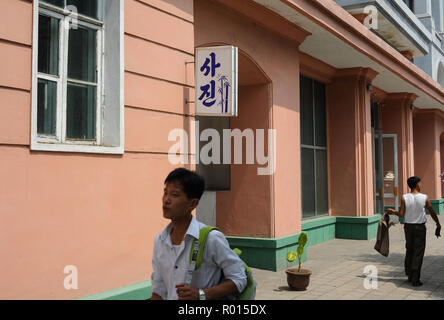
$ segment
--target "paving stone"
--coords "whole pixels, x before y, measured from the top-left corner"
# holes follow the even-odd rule
[[[285,273],[281,271],[276,272],[252,268],[254,276],[258,284],[256,299],[274,300],[277,299],[314,300],[337,300],[341,299],[354,300],[360,299],[371,300],[403,300],[407,298],[416,300],[429,299],[444,300],[444,257],[441,242],[437,241],[433,234],[434,222],[428,217],[427,246],[423,264],[422,275],[423,286],[418,288],[412,287],[404,273],[405,241],[403,226],[398,224],[390,229],[390,253],[388,257],[384,257],[373,249],[375,240],[354,240],[336,239],[309,247],[307,252],[308,260],[303,264],[305,268],[312,270],[309,288],[305,291],[289,291]],[[365,290],[364,285],[365,276],[364,268],[369,265],[376,266],[378,273],[378,290]],[[444,224],[444,216],[439,216],[440,221]]]

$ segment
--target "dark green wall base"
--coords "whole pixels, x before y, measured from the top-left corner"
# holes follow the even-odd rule
[[[302,223],[302,231],[306,232],[308,236],[308,244],[311,245],[318,244],[335,238],[344,239],[367,240],[372,239],[376,237],[378,222],[382,215],[375,215],[368,217],[330,217],[332,216],[318,218],[307,220]]]
[[[431,204],[433,209],[437,215],[444,214],[444,198],[440,198],[442,199],[432,200],[430,200]],[[427,213],[429,213],[428,211],[427,209]]]
[[[320,217],[322,218],[317,218],[306,220],[302,224],[302,231],[307,232],[308,242],[308,246],[318,244],[335,238],[335,233],[336,217]]]
[[[308,237],[308,242],[303,257],[302,262],[306,261],[308,248],[309,246],[317,244],[337,238],[344,239],[368,240],[376,237],[378,222],[382,215],[375,215],[370,217],[324,217],[307,220],[302,223],[302,231],[306,232]],[[289,250],[295,251],[298,245],[297,241],[300,233],[280,238],[264,238],[242,237],[227,236],[227,240],[232,248],[238,248],[242,250],[241,258],[250,266],[261,269],[276,271],[284,270],[289,267],[297,265],[297,260],[292,263],[287,263],[286,256]]]
[[[278,271],[283,270],[289,267],[296,266],[298,262],[297,258],[294,262],[290,263],[286,260],[286,256],[289,251],[295,251],[298,245],[297,241],[300,233],[289,236],[280,238],[264,238],[242,237],[226,236],[231,248],[238,248],[243,251],[241,257],[248,266],[265,270]],[[307,257],[307,246],[302,257],[302,262],[306,261]]]
[[[77,299],[78,300],[145,300],[150,298],[152,294],[152,289],[151,280],[146,281],[130,285],[120,288],[100,293],[87,296]]]
[[[378,214],[373,216],[367,217],[336,217],[336,238],[343,239],[368,240],[375,238],[377,234],[378,222],[381,218],[382,215]]]

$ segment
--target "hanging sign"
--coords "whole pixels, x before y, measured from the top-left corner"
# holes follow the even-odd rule
[[[207,116],[237,116],[238,94],[238,51],[237,47],[229,46],[219,46],[215,47],[206,47],[196,48],[195,69],[195,99],[196,115]]]

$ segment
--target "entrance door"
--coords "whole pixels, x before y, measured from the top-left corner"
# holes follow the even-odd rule
[[[375,214],[383,214],[384,210],[383,182],[384,178],[383,169],[383,138],[381,133],[377,133],[373,135],[374,137],[373,149],[374,161],[374,185],[375,191],[374,193],[375,197],[374,204],[375,210]]]
[[[398,199],[398,167],[397,144],[397,134],[388,134],[374,133],[374,166],[375,176],[374,180],[375,190],[375,213],[384,213],[386,208],[393,208],[397,211],[399,206]]]
[[[397,143],[397,134],[383,134],[382,136],[383,144],[383,181],[384,185],[383,189],[384,203],[384,208],[391,207],[398,211],[398,166]]]

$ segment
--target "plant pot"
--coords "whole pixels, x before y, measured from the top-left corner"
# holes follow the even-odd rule
[[[290,268],[286,270],[285,271],[287,275],[287,282],[289,286],[290,287],[295,290],[301,291],[306,290],[309,284],[310,278],[311,273],[312,275],[312,271],[307,269],[300,269],[298,272],[298,268]]]

